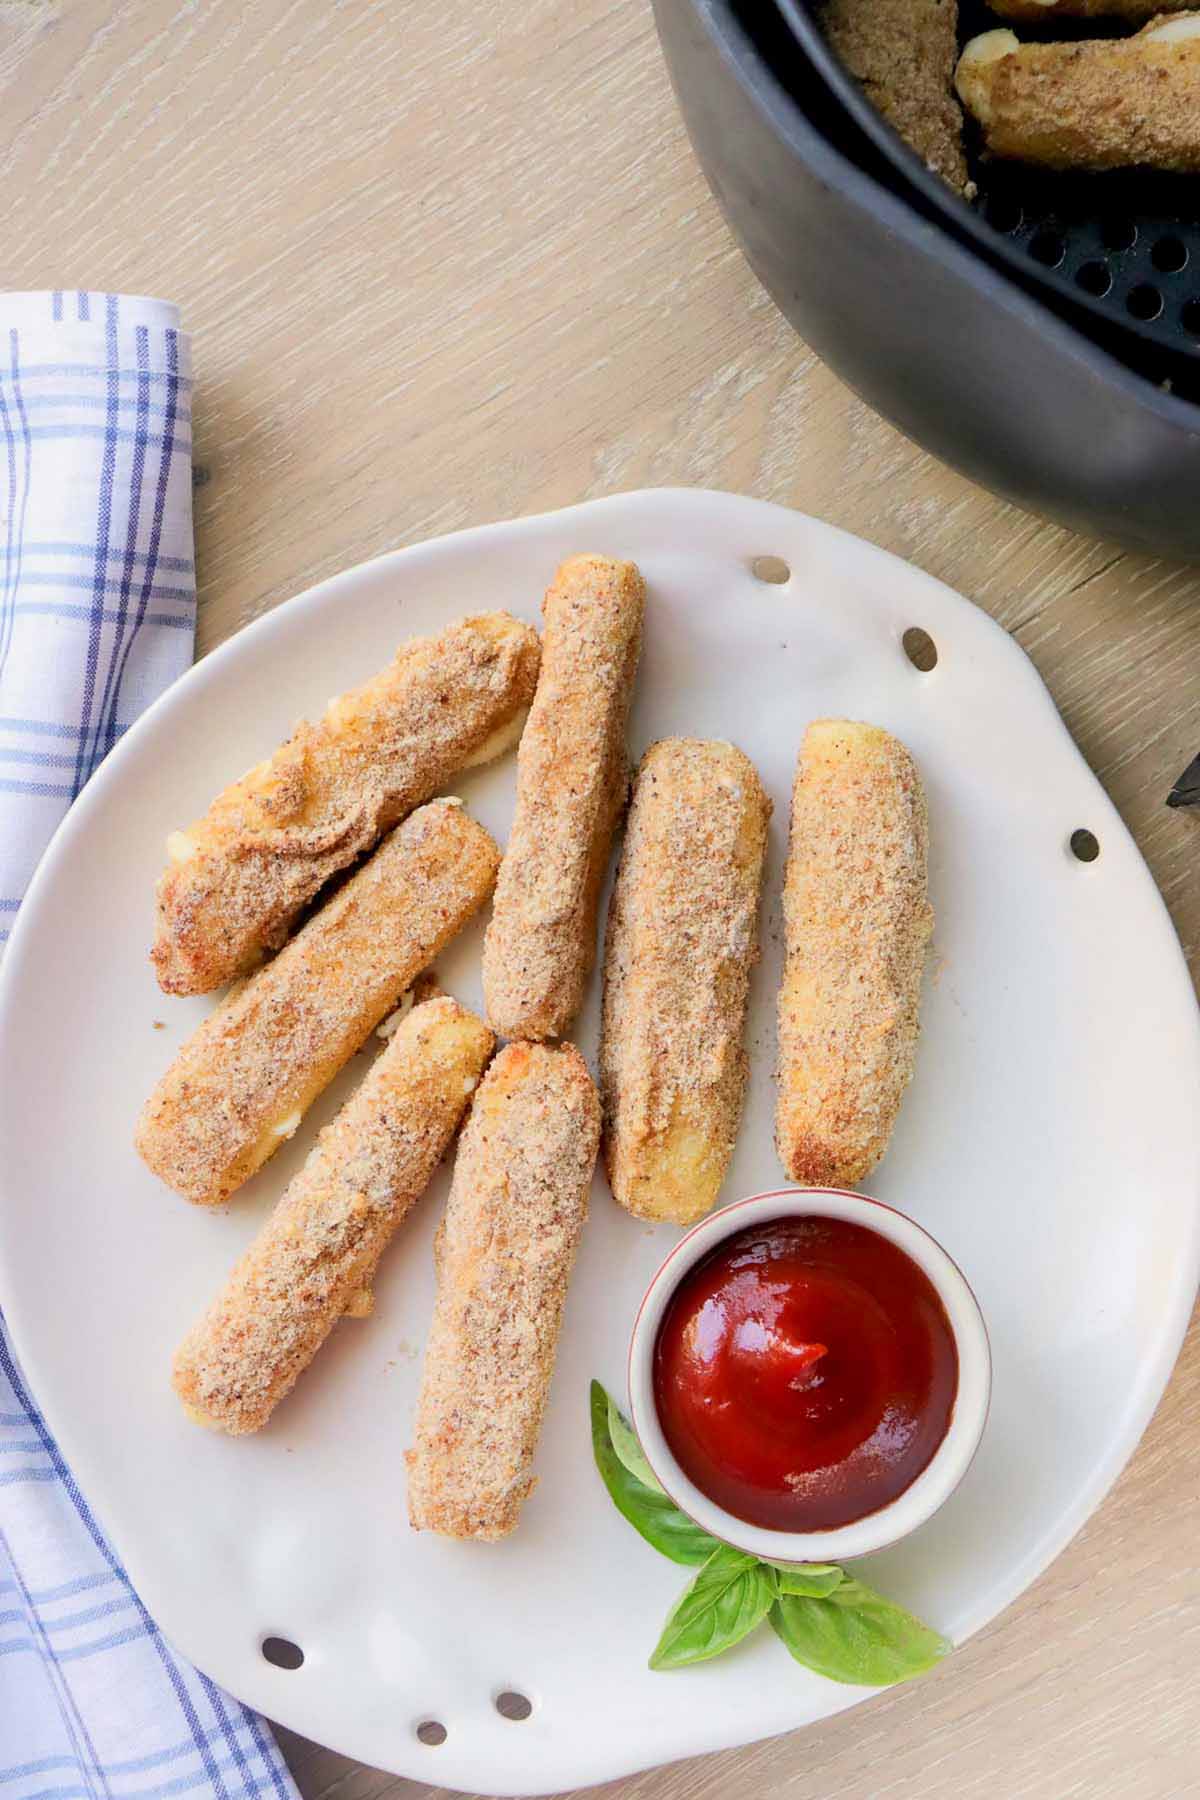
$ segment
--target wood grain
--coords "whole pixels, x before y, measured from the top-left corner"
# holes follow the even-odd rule
[[[0,0],[0,163],[6,203],[5,280],[14,287],[85,285],[161,294],[181,302],[196,348],[197,527],[203,649],[310,582],[379,551],[441,531],[638,485],[680,483],[734,488],[808,510],[887,546],[976,599],[1024,644],[1148,857],[1195,969],[1200,958],[1200,824],[1162,807],[1169,782],[1200,745],[1200,573],[1085,541],[1005,505],[924,455],[852,397],[794,336],[746,271],[695,168],[671,98],[644,0],[530,0],[493,7],[453,0]],[[1194,1329],[1167,1396],[1133,1463],[1099,1514],[1032,1592],[932,1677],[810,1731],[593,1791],[622,1800],[704,1800],[734,1787],[765,1800],[1163,1799],[1195,1791],[1200,1585],[1194,1550],[1200,1471],[1200,1333]],[[284,1735],[305,1800],[433,1795]]]

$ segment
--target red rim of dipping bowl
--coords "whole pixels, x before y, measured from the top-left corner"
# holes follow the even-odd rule
[[[988,1414],[991,1386],[990,1346],[983,1317],[971,1287],[953,1259],[921,1225],[882,1201],[854,1192],[824,1189],[775,1189],[727,1205],[698,1222],[672,1249],[650,1282],[635,1320],[629,1350],[628,1379],[632,1424],[651,1468],[672,1502],[713,1537],[757,1557],[784,1562],[836,1562],[856,1558],[894,1544],[931,1518],[958,1487],[978,1449]],[[727,1238],[751,1226],[791,1217],[831,1217],[851,1221],[877,1233],[906,1252],[931,1281],[945,1309],[958,1354],[958,1388],[948,1430],[930,1462],[904,1491],[886,1505],[854,1522],[827,1529],[795,1533],[752,1524],[726,1511],[697,1488],[675,1460],[663,1433],[654,1396],[654,1351],[665,1310],[686,1272]]]

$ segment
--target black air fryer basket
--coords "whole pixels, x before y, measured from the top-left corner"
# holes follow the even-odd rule
[[[1152,380],[1170,382],[1175,392],[1200,399],[1200,178],[1141,172],[1070,175],[979,156],[969,119],[965,138],[978,197],[969,205],[933,174],[875,109],[829,47],[805,0],[776,0],[797,45],[860,134],[889,167],[893,182],[932,216]],[[1115,36],[1125,28],[1114,18],[1079,25],[1057,17],[1038,33],[1023,23],[1015,28],[1021,37]],[[977,0],[964,0],[960,8],[960,41],[1006,23]]]
[[[976,162],[983,204],[972,208],[934,179],[889,130],[833,58],[799,0],[652,0],[666,60],[699,162],[752,267],[803,339],[875,409],[936,456],[1017,503],[1088,533],[1153,551],[1200,560],[1200,403],[1200,340],[1193,331],[1200,294],[1200,185],[1098,178],[1072,184]]]

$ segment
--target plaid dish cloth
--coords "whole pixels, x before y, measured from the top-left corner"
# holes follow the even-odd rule
[[[7,937],[30,876],[55,827],[98,763],[141,710],[189,665],[193,651],[195,600],[191,511],[190,352],[174,307],[158,301],[84,291],[0,295],[0,946]],[[153,1796],[296,1799],[296,1791],[265,1723],[176,1656],[146,1611],[66,1466],[21,1373],[0,1318],[0,1797],[9,1800],[145,1800]]]
[[[0,940],[4,941],[37,861],[68,806],[124,729],[193,659],[195,603],[191,506],[191,350],[172,305],[99,292],[0,294]]]

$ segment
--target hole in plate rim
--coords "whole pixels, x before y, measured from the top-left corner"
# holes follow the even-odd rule
[[[270,1666],[293,1673],[304,1665],[306,1658],[302,1647],[293,1640],[278,1633],[267,1633],[260,1640],[260,1654]]]
[[[936,643],[932,637],[922,626],[908,626],[901,635],[901,646],[910,664],[920,673],[927,674],[938,666],[939,655]]]
[[[1069,837],[1067,846],[1072,856],[1079,862],[1086,864],[1094,863],[1100,857],[1101,851],[1099,839],[1089,828],[1079,827],[1072,831]]]
[[[532,1716],[534,1709],[534,1700],[523,1691],[511,1685],[506,1685],[493,1693],[493,1705],[496,1711],[501,1717],[510,1722],[525,1722]]]
[[[414,1735],[424,1746],[432,1748],[440,1747],[446,1742],[449,1734],[445,1724],[439,1719],[427,1717],[418,1721],[414,1727]]]
[[[759,555],[752,558],[750,562],[751,572],[757,580],[766,584],[781,586],[791,581],[792,571],[790,565],[785,558],[775,555]]]

